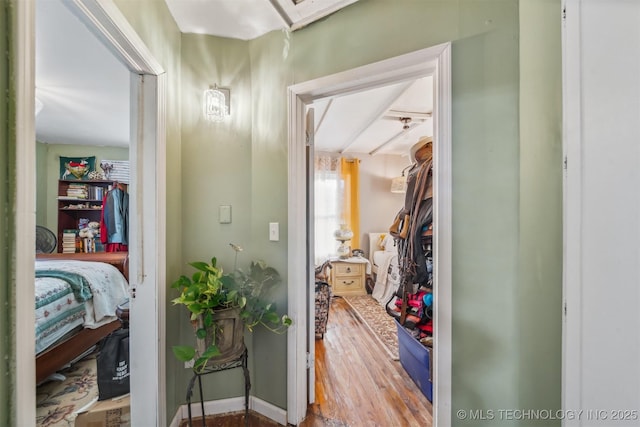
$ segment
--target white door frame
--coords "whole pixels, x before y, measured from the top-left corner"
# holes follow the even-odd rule
[[[571,174],[565,166],[563,177],[563,302],[562,343],[562,381],[561,404],[562,409],[581,409],[580,381],[582,374],[582,352],[581,328],[582,308],[581,304],[572,304],[571,315],[567,315],[567,301],[582,301],[580,281],[582,236],[581,212],[582,208],[581,131],[581,81],[580,1],[563,0],[563,8],[570,7],[570,19],[563,18],[562,35],[562,54],[563,70],[562,74],[563,102],[563,159],[571,158]],[[563,420],[562,426],[581,425],[579,420]]]
[[[563,180],[563,311],[562,334],[562,409],[566,411],[584,411],[584,416],[563,419],[562,426],[623,425],[637,425],[637,403],[640,399],[637,355],[640,351],[637,308],[638,300],[639,225],[637,184],[639,159],[636,146],[640,130],[637,119],[640,108],[637,101],[640,86],[638,54],[639,49],[637,23],[640,7],[636,1],[563,0],[562,51],[562,108],[564,169]],[[620,408],[633,415],[632,419],[614,420]],[[593,337],[603,337],[593,346]]]
[[[305,417],[307,408],[308,325],[311,320],[307,316],[306,309],[312,287],[309,281],[311,266],[307,265],[307,236],[314,230],[308,230],[306,224],[309,213],[306,209],[305,112],[307,106],[316,100],[413,79],[427,75],[434,75],[434,141],[434,185],[437,193],[434,206],[434,243],[436,248],[434,259],[435,282],[434,297],[437,302],[434,312],[434,364],[435,368],[434,399],[434,425],[448,426],[451,421],[451,253],[452,231],[451,206],[452,202],[451,153],[451,46],[450,42],[332,75],[294,85],[288,88],[289,118],[288,225],[288,311],[294,320],[294,325],[288,333],[287,421],[297,426]]]
[[[136,129],[130,147],[130,160],[133,165],[131,180],[131,208],[135,215],[130,232],[130,286],[138,298],[131,299],[131,363],[132,425],[166,425],[165,358],[165,300],[164,285],[166,250],[166,214],[165,107],[166,77],[162,68],[112,0],[69,0],[65,2],[80,18],[112,51],[119,60],[136,75],[132,80],[132,129]],[[34,326],[33,288],[35,248],[35,179],[30,168],[16,168],[16,234],[24,237],[16,243],[16,380],[16,424],[22,426],[35,426],[34,409],[35,405]],[[14,49],[16,60],[16,164],[35,164],[35,118],[33,113],[35,96],[35,23],[34,0],[16,2],[16,35]]]

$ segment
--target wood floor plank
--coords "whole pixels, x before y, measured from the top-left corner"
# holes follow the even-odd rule
[[[331,302],[330,314],[324,339],[318,339],[315,346],[316,354],[316,402],[309,406],[306,419],[301,423],[301,427],[335,426],[339,427],[380,426],[432,426],[432,405],[420,391],[399,362],[391,360],[385,351],[351,308],[342,298],[334,297]]]

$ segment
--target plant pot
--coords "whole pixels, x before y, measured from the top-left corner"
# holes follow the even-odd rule
[[[240,358],[245,348],[243,337],[244,337],[244,324],[240,317],[241,308],[229,308],[216,311],[213,316],[213,326],[207,330],[207,336],[203,339],[197,338],[196,347],[198,354],[202,354],[214,341],[220,352],[220,354],[209,359],[207,367],[224,364]],[[203,319],[201,315],[197,320],[195,327],[199,329],[203,327]],[[214,339],[214,331],[215,333],[215,342]]]

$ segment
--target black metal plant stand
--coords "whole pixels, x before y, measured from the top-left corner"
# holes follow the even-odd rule
[[[248,426],[249,418],[249,406],[248,402],[249,398],[249,393],[251,386],[248,365],[248,355],[246,346],[240,357],[236,359],[223,364],[210,366],[200,373],[194,373],[194,375],[189,382],[186,396],[188,412],[189,427],[192,427],[191,401],[193,388],[195,384],[195,380],[198,380],[202,418],[202,426],[206,427],[206,421],[204,407],[202,384],[202,376],[212,373],[239,367],[242,367],[244,373],[245,391],[245,426]]]

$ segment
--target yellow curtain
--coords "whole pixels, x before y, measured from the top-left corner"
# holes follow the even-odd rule
[[[359,220],[360,216],[359,211],[359,159],[353,159],[341,158],[341,177],[344,183],[343,218],[344,222],[353,232],[354,236],[351,241],[351,249],[360,248]]]

